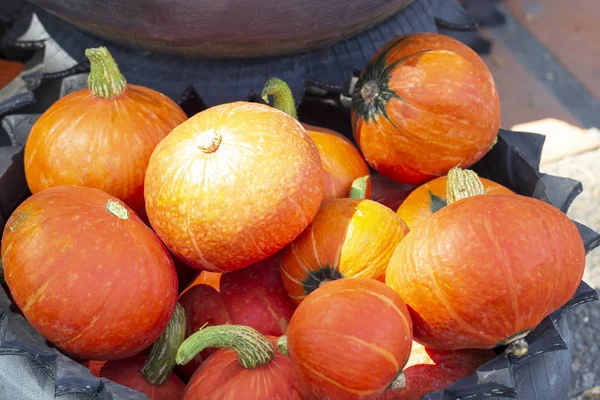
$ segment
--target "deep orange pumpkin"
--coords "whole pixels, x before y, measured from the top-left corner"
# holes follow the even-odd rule
[[[24,159],[26,179],[32,194],[47,188],[66,185],[86,186],[102,190],[122,200],[138,213],[143,213],[144,203],[143,183],[147,164],[156,145],[174,128],[187,119],[182,109],[167,96],[148,88],[127,83],[106,48],[89,49],[85,52],[91,63],[89,87],[69,94],[59,99],[42,114],[32,128],[25,147]]]
[[[370,171],[367,164],[358,150],[351,141],[339,133],[329,129],[303,123],[303,125],[319,150],[323,168],[324,192],[323,201],[335,198],[347,198],[352,183],[355,179],[369,175]],[[298,119],[292,93],[288,85],[279,78],[272,78],[267,81],[262,92],[263,101],[268,102],[268,96],[272,95],[274,99],[274,106],[279,109]]]
[[[97,189],[75,186],[50,188],[35,194],[22,203],[9,218],[2,236],[2,260],[7,284],[16,303],[32,326],[45,338],[66,352],[84,359],[108,360],[129,357],[143,350],[157,339],[167,324],[175,306],[177,295],[177,278],[173,263],[166,248],[155,234],[121,201]]]
[[[419,400],[426,394],[446,388],[460,379],[474,374],[477,369],[488,361],[494,358],[496,354],[492,350],[470,349],[451,351],[428,349],[413,340],[410,357],[403,371],[405,382],[404,387],[395,390],[391,389],[386,390],[377,400]]]
[[[435,33],[411,33],[393,39],[384,45],[373,57],[357,82],[352,102],[352,121],[355,138],[367,162],[380,173],[401,183],[420,184],[447,173],[454,166],[469,167],[483,157],[491,147],[498,134],[500,119],[500,106],[496,85],[489,69],[479,56],[465,44],[448,36]]]
[[[145,183],[146,210],[152,226],[158,235],[174,254],[190,266],[215,272],[229,272],[247,267],[274,254],[299,235],[315,216],[323,196],[323,180],[319,152],[301,124],[285,113],[267,105],[245,102],[234,102],[213,107],[195,115],[172,131],[157,147],[149,162]]]
[[[299,305],[290,322],[287,332],[287,350],[294,369],[305,389],[308,398],[337,400],[372,399],[381,394],[398,376],[409,357],[412,339],[412,327],[408,311],[403,301],[393,290],[382,283],[373,279],[353,278],[334,281],[322,286],[313,292]]]
[[[369,198],[372,200],[382,204],[393,210],[397,210],[400,205],[402,204],[409,195],[417,186],[414,185],[404,184],[394,181],[380,174],[376,173],[371,176],[371,193]]]
[[[182,400],[216,400],[225,399],[248,400],[302,400],[299,384],[293,374],[289,358],[279,353],[275,345],[277,337],[266,337],[249,327],[238,325],[225,325],[205,328],[191,336],[183,343],[178,352],[178,362],[184,364],[193,358],[198,352],[207,347],[221,348],[208,358],[193,375],[184,392]]]
[[[575,225],[564,213],[543,201],[514,194],[487,194],[463,198],[441,209],[416,226],[397,247],[390,261],[386,275],[386,283],[400,295],[409,307],[413,321],[415,340],[430,348],[449,350],[469,348],[492,348],[504,343],[512,343],[506,350],[519,356],[527,353],[526,342],[520,338],[537,326],[544,318],[564,304],[574,295],[581,281],[585,264],[585,252],[582,240]],[[458,174],[466,179],[468,175]]]
[[[411,229],[431,215],[447,205],[446,192],[447,180],[447,176],[443,176],[432,180],[420,186],[410,193],[407,197],[397,209],[397,213],[408,226]],[[513,193],[511,190],[493,181],[484,178],[480,178],[482,184],[487,194],[509,194]]]
[[[297,304],[318,287],[329,281],[348,277],[383,278],[391,255],[398,244],[408,232],[408,228],[396,213],[383,205],[370,200],[357,198],[332,199],[322,205],[314,220],[304,232],[283,250],[281,267],[284,287],[292,300]]]

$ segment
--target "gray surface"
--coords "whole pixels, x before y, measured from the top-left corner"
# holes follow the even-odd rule
[[[593,302],[573,309],[573,322],[572,326],[574,338],[570,398],[581,398],[581,394],[586,390],[600,385],[600,302]],[[540,167],[543,172],[580,180],[583,184],[584,190],[574,201],[568,214],[572,218],[577,220],[595,230],[600,232],[600,149],[575,156],[569,157],[548,165]],[[597,249],[587,256],[587,262],[584,280],[591,286],[600,291],[600,250]]]

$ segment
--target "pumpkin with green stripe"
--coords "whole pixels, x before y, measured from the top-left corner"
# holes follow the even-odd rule
[[[395,38],[383,46],[372,58],[357,82],[352,101],[352,124],[355,138],[367,162],[380,173],[402,183],[419,184],[446,174],[454,166],[468,167],[480,160],[491,147],[496,139],[500,123],[500,105],[496,86],[490,71],[480,57],[466,45],[448,36],[432,33],[414,33]]]
[[[406,224],[411,229],[434,213],[447,205],[447,199],[446,192],[448,176],[443,176],[421,185],[411,192],[398,208],[397,213]],[[511,190],[493,181],[484,178],[480,178],[482,184],[486,194],[508,194],[513,193]]]

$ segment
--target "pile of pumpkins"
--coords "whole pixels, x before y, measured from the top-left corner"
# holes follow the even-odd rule
[[[65,96],[52,105],[33,126],[25,148],[25,173],[32,195],[15,210],[3,231],[1,252],[6,284],[20,313],[52,346],[88,367],[91,373],[143,392],[151,399],[336,399],[417,399],[470,374],[499,353],[520,357],[527,353],[527,334],[573,296],[581,280],[585,262],[584,246],[574,223],[561,211],[542,201],[520,195],[467,169],[495,145],[501,119],[497,89],[488,68],[476,53],[462,43],[437,33],[414,33],[393,39],[374,55],[355,86],[351,116],[355,143],[331,130],[299,123],[290,87],[276,77],[266,82],[262,95],[267,104],[241,101],[211,107],[188,118],[176,103],[156,91],[128,83],[105,47],[86,50],[91,66],[88,87]]]

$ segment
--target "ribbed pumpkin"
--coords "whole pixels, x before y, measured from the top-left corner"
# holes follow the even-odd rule
[[[445,175],[454,166],[469,167],[483,157],[493,144],[497,136],[500,122],[500,104],[493,76],[481,58],[465,44],[448,36],[435,33],[412,33],[389,40],[372,58],[357,82],[352,101],[352,121],[355,138],[367,162],[380,173],[401,183],[420,184],[439,176]]]
[[[376,202],[362,198],[365,190],[356,193],[357,198],[332,199],[322,205],[314,220],[304,232],[283,250],[281,267],[284,287],[292,300],[298,304],[313,291],[327,282],[342,278],[353,277],[360,277],[377,279],[384,276],[390,258],[395,248],[408,232],[408,227],[394,211]]]
[[[373,399],[382,393],[391,385],[395,385],[409,356],[412,342],[412,327],[407,308],[402,300],[393,290],[382,283],[373,279],[353,278],[334,281],[322,286],[313,292],[299,305],[292,318],[284,339],[280,339],[281,349],[286,348],[295,371],[302,384],[308,399],[350,400],[359,399],[364,400]]]
[[[250,327],[239,325],[225,325],[204,328],[187,339],[180,347],[177,356],[177,363],[185,364],[195,357],[202,350],[209,347],[220,348],[207,359],[194,374],[184,391],[183,400],[214,400],[229,399],[252,400],[302,400],[300,388],[297,380],[293,375],[289,358],[279,353],[275,347],[276,337],[266,337]]]
[[[426,394],[441,390],[461,379],[472,375],[481,366],[496,356],[492,350],[470,349],[451,351],[428,349],[413,340],[410,357],[403,370],[405,384],[402,388],[386,390],[377,400],[419,400]]]
[[[431,215],[447,205],[446,197],[447,183],[447,176],[443,176],[432,180],[420,186],[410,193],[397,209],[397,213],[408,226],[411,229]],[[483,178],[479,178],[482,184],[486,194],[509,194],[513,193],[511,190],[493,181]]]
[[[352,142],[339,133],[329,129],[302,123],[311,137],[320,153],[323,169],[324,190],[323,201],[335,198],[343,198],[347,197],[353,181],[358,178],[366,176],[370,173],[367,164],[358,150]],[[265,85],[262,95],[264,101],[268,103],[268,96],[272,95],[274,99],[274,106],[279,109],[298,119],[293,97],[290,89],[286,83],[278,78],[271,78]]]
[[[413,321],[415,340],[430,348],[449,350],[472,348],[491,348],[508,343],[506,351],[520,357],[527,353],[527,342],[522,338],[547,316],[564,304],[574,295],[581,281],[585,264],[585,252],[582,240],[574,223],[561,211],[543,201],[515,194],[469,195],[483,189],[476,175],[471,171],[452,169],[448,179],[448,205],[417,225],[400,243],[390,260],[386,275],[386,283],[400,295],[409,307]]]
[[[166,326],[175,307],[177,295],[177,278],[173,263],[166,248],[155,234],[121,201],[100,190],[84,187],[71,186],[46,189],[29,197],[11,215],[3,232],[1,254],[6,281],[15,302],[21,309],[29,322],[41,335],[65,352],[84,359],[106,360],[130,357],[146,348],[157,339]]]
[[[26,143],[24,157],[26,179],[32,194],[47,188],[66,185],[85,186],[102,190],[122,200],[138,213],[143,213],[144,203],[144,180],[147,164],[156,145],[174,128],[188,118],[182,109],[167,96],[148,88],[127,83],[107,49],[102,47],[86,50],[86,55],[90,60],[91,69],[88,82],[89,87],[69,94],[59,99],[43,113],[33,126]]]
[[[192,267],[215,272],[230,272],[247,267],[276,253],[301,233],[315,216],[323,197],[323,183],[321,163],[318,150],[301,124],[285,113],[267,105],[247,102],[235,102],[215,106],[195,115],[176,128],[158,145],[149,162],[145,183],[146,210],[152,227],[167,246],[177,257]]]

